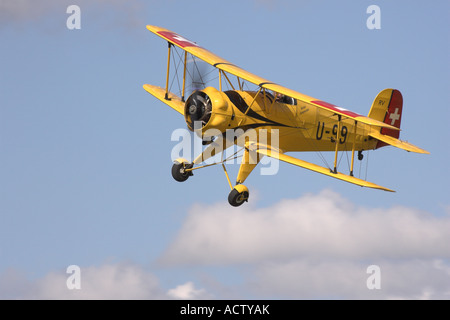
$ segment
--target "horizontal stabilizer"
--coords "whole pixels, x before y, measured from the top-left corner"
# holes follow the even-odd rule
[[[387,135],[385,135],[377,131],[373,131],[368,135],[371,137],[381,141],[389,145],[405,150],[409,152],[413,152],[425,154],[429,154],[429,152],[414,145],[405,141],[403,141]]]
[[[363,187],[367,187],[391,192],[395,192],[395,191],[361,179],[356,178],[352,176],[341,173],[334,173],[330,171],[330,169],[295,158],[282,153],[279,153],[273,150],[263,149],[258,149],[255,151],[260,154],[268,156],[297,166],[301,167],[338,179]]]
[[[181,114],[184,115],[184,108],[185,104],[181,100],[179,97],[170,92],[168,94],[168,99],[165,98],[166,93],[165,89],[160,87],[147,84],[143,85],[143,87],[145,90],[172,108],[177,111]]]

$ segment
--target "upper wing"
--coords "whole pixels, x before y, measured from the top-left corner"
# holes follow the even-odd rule
[[[252,74],[236,66],[213,53],[201,47],[195,43],[167,29],[149,25],[147,25],[147,29],[164,39],[211,65],[225,71],[230,73],[255,84],[261,84],[267,82],[268,84],[268,80]]]
[[[382,122],[347,110],[287,88],[255,75],[237,66],[209,51],[201,47],[194,42],[187,39],[167,29],[149,25],[147,25],[147,29],[164,39],[202,60],[211,65],[217,68],[254,84],[260,87],[280,93],[316,107],[334,114],[353,119],[358,122],[373,126],[389,128],[395,130],[400,130],[395,127]]]
[[[395,192],[395,191],[361,179],[356,178],[352,176],[341,173],[335,173],[331,172],[329,168],[324,167],[284,154],[267,146],[265,146],[254,144],[255,151],[262,155],[268,156],[297,166],[305,168],[312,171],[316,172],[341,180],[363,187],[367,187],[391,192]]]

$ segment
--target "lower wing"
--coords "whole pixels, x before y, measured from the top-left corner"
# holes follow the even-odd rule
[[[168,99],[164,98],[166,97],[166,90],[163,88],[147,84],[143,85],[143,87],[146,91],[154,96],[181,114],[184,115],[184,102],[182,102],[180,98],[174,94],[170,92],[168,92],[167,97]]]
[[[284,154],[265,146],[259,146],[255,151],[262,155],[268,156],[300,167],[332,177],[341,180],[363,187],[378,189],[391,192],[395,192],[395,191],[378,185],[361,179],[356,178],[352,176],[341,173],[336,173],[332,172],[329,168],[324,167]]]

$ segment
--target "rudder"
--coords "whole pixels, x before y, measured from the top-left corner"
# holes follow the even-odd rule
[[[399,90],[393,89],[385,89],[378,94],[373,102],[372,106],[368,115],[370,118],[381,121],[385,123],[393,126],[399,129],[401,124],[401,119],[403,100],[402,95]],[[401,131],[385,128],[381,128],[380,133],[398,139]],[[386,143],[379,141],[376,147],[377,148],[387,145]]]

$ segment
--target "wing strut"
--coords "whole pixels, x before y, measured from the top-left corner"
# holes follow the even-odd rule
[[[335,144],[335,151],[334,168],[333,173],[337,174],[337,168],[338,150],[340,137],[341,125],[341,115],[338,115],[338,123],[336,139]]]
[[[260,88],[254,97],[252,101],[246,110],[244,114],[245,115],[247,115],[248,111],[252,108],[251,107],[257,98],[263,88],[261,86]]]
[[[223,74],[228,82],[234,91],[235,89],[232,83],[229,79],[227,75],[226,76],[226,72],[222,70]]]
[[[185,51],[184,59],[184,63],[183,80],[182,94],[181,101],[184,102],[185,102],[185,83],[186,75],[187,59],[187,51]]]
[[[356,142],[357,123],[357,122],[355,119],[354,130],[354,138],[352,148],[352,157],[351,161],[350,176],[354,177],[353,176],[354,162],[354,158]]]
[[[166,87],[165,100],[169,100],[169,95],[168,97],[169,89],[169,77],[170,63],[171,49],[172,45],[169,41],[168,44],[168,53],[167,70],[166,83]]]

